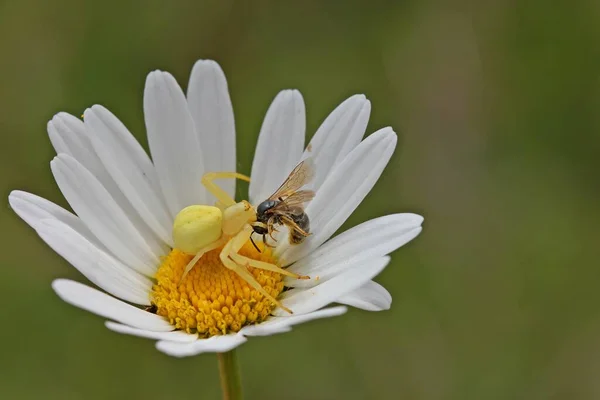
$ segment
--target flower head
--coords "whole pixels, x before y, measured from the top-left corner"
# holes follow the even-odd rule
[[[297,244],[289,242],[285,226],[279,223],[271,241],[251,243],[246,236],[235,236],[208,229],[203,253],[197,257],[173,236],[173,223],[187,206],[213,207],[216,200],[225,222],[227,209],[216,192],[200,182],[207,172],[236,171],[235,122],[224,73],[214,61],[198,61],[193,69],[186,96],[170,73],[155,71],[148,75],[144,96],[144,112],[151,159],[117,117],[98,104],[85,111],[83,120],[61,112],[48,123],[48,134],[57,154],[50,164],[56,182],[75,214],[35,195],[15,190],[8,197],[14,211],[38,232],[40,237],[102,291],[70,280],[58,279],[51,284],[62,300],[111,320],[105,326],[114,331],[157,340],[157,349],[174,356],[227,351],[246,341],[247,337],[289,331],[294,324],[345,313],[346,306],[323,308],[334,302],[373,311],[390,308],[390,293],[372,280],[389,262],[388,254],[417,236],[421,230],[422,217],[412,214],[394,214],[368,221],[330,239],[374,186],[393,153],[398,138],[391,128],[383,128],[362,140],[370,113],[370,102],[360,94],[347,99],[328,116],[305,149],[305,110],[302,96],[295,89],[279,92],[267,113],[261,129],[252,168],[247,212],[254,216],[258,205],[273,194],[300,161],[310,159],[315,172],[309,188],[316,194],[303,210],[311,229]],[[234,198],[235,180],[222,180],[217,183],[228,198]],[[195,237],[179,230],[184,239],[190,239],[193,250]]]

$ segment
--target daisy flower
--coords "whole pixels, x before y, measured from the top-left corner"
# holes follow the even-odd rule
[[[370,102],[361,94],[343,101],[325,120],[305,149],[305,106],[300,92],[286,89],[275,96],[262,125],[252,166],[248,200],[255,207],[272,194],[301,160],[311,157],[316,172],[310,188],[317,194],[304,210],[310,218],[310,235],[302,243],[292,245],[280,233],[274,249],[261,245],[259,250],[247,242],[240,251],[242,256],[273,263],[310,279],[301,280],[254,268],[247,268],[268,294],[293,311],[292,315],[274,304],[219,261],[219,249],[207,252],[184,278],[183,271],[192,256],[174,248],[172,230],[175,217],[188,205],[215,205],[215,199],[200,182],[206,171],[236,171],[236,147],[234,117],[225,77],[217,62],[200,60],[193,67],[186,96],[171,74],[157,70],[148,75],[144,92],[144,113],[151,158],[116,116],[98,104],[84,111],[83,120],[60,112],[47,125],[49,137],[58,155],[51,161],[51,172],[74,214],[39,196],[16,190],[9,195],[10,206],[51,247],[101,290],[71,280],[57,279],[52,284],[54,291],[66,302],[107,319],[106,327],[113,331],[155,340],[157,349],[175,357],[189,356],[205,352],[226,352],[245,342],[248,337],[286,332],[298,323],[343,314],[347,305],[375,312],[391,307],[391,295],[372,279],[388,265],[390,253],[420,234],[423,218],[414,214],[394,214],[368,221],[330,239],[374,186],[396,147],[397,136],[391,128],[383,128],[363,139],[370,113]],[[236,192],[233,179],[217,182],[232,198]],[[327,308],[330,303],[342,304]]]

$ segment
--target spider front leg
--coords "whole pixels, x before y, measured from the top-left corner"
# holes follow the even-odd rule
[[[247,269],[248,264],[244,259],[242,263],[235,262],[234,257],[239,256],[238,252],[241,248],[249,239],[251,232],[252,234],[252,229],[249,225],[241,230],[238,234],[231,238],[220,253],[220,258],[224,266],[234,271],[251,286],[260,293],[267,298],[277,306],[289,313],[292,314],[292,311],[288,308],[284,306],[264,289],[251,273]],[[288,272],[272,264],[264,263],[276,269],[269,269],[289,275]]]
[[[267,292],[265,290],[256,280],[252,274],[243,266],[238,264],[221,252],[221,260],[224,266],[238,274],[244,280],[251,286],[269,300],[282,309],[290,314],[294,313],[288,308],[284,306],[277,300]]]
[[[213,182],[216,179],[238,179],[250,182],[250,178],[242,174],[234,172],[210,172],[205,174],[202,178],[202,183],[210,193],[214,195],[217,199],[219,204],[223,206],[223,208],[233,205],[237,202],[227,194],[223,189]]]
[[[305,275],[299,275],[287,270],[281,268],[274,264],[252,259],[248,257],[241,255],[237,253],[230,253],[229,257],[237,263],[241,265],[250,266],[254,268],[266,270],[279,273],[283,275],[298,279],[310,279],[310,277]]]
[[[227,250],[229,258],[230,258],[237,263],[244,266],[249,266],[260,269],[276,272],[280,274],[298,279],[310,279],[310,276],[303,276],[293,273],[274,264],[252,259],[248,257],[240,255],[239,251],[246,242],[252,231],[251,227],[247,226],[226,245],[223,251]]]

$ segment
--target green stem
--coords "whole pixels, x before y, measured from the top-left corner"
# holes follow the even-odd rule
[[[237,358],[235,350],[224,353],[218,353],[219,370],[222,390],[222,396],[223,400],[241,400],[242,396],[241,383]]]

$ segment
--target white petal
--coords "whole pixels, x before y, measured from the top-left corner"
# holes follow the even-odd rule
[[[256,204],[268,198],[284,181],[292,170],[300,161],[304,144],[305,128],[305,108],[302,96],[298,90],[284,90],[277,95],[267,112],[260,132],[252,166],[251,181],[249,189],[249,196],[252,203]]]
[[[163,241],[158,238],[148,227],[138,214],[103,164],[93,147],[90,133],[80,119],[66,113],[62,112],[55,115],[48,125],[48,133],[58,154],[63,153],[72,157],[94,176],[102,185],[114,200],[129,216],[136,228],[142,235],[156,256],[163,254],[166,248]],[[153,167],[138,143],[137,148],[132,143],[137,143],[134,138],[130,136],[123,139],[121,144],[127,149],[126,156],[135,159],[147,176],[154,176]],[[144,161],[142,154],[146,157]]]
[[[47,130],[51,143],[55,150],[57,154],[62,153],[66,153],[71,155],[72,152],[67,142],[58,132],[52,120],[47,123]],[[57,117],[55,116],[53,119]]]
[[[337,306],[316,311],[301,315],[277,317],[271,317],[266,321],[260,324],[247,326],[241,329],[239,333],[249,336],[266,336],[274,334],[287,332],[291,330],[291,326],[317,319],[332,317],[344,314],[347,310],[347,308],[343,306]]]
[[[164,332],[171,331],[175,328],[167,322],[165,319],[155,314],[142,310],[94,289],[80,283],[64,279],[58,279],[52,282],[52,287],[61,299],[68,303],[98,315],[136,328]]]
[[[115,332],[156,340],[163,340],[173,342],[188,343],[196,341],[198,338],[198,334],[188,334],[187,332],[178,330],[169,332],[160,332],[136,328],[108,321],[104,323],[107,328]]]
[[[46,219],[55,219],[66,224],[95,245],[102,248],[105,248],[78,217],[59,206],[39,196],[29,193],[15,190],[10,193],[9,198],[9,204],[18,215],[28,224],[36,230],[40,222]]]
[[[323,256],[322,259],[317,259],[308,263],[304,263],[305,259],[310,257],[312,259],[313,254],[320,253],[320,248],[290,267],[290,271],[303,275],[308,275],[311,279],[295,279],[286,277],[284,281],[286,287],[309,288],[333,278],[337,276],[344,271],[353,268],[361,268],[364,263],[368,260],[378,258],[389,253],[389,249],[395,248],[395,243],[399,243],[403,244],[411,240],[421,232],[422,228],[418,227],[410,230],[398,237],[388,242],[383,243],[370,249],[361,247],[360,243],[354,243],[357,247],[343,246],[346,250],[342,250],[340,254],[331,253],[331,257]],[[297,269],[296,264],[302,264]]]
[[[384,287],[373,281],[371,281],[361,287],[337,299],[336,302],[348,305],[368,311],[377,311],[388,310],[391,306],[392,298],[389,292]]]
[[[200,339],[191,343],[178,343],[170,341],[160,341],[156,343],[156,348],[160,351],[170,356],[179,357],[193,356],[201,353],[212,352],[221,353],[229,351],[242,344],[247,340],[242,334],[231,334],[230,335],[214,336],[207,339]]]
[[[144,95],[144,113],[148,137],[149,145],[161,188],[172,217],[185,207],[190,205],[206,203],[205,189],[201,183],[201,179],[205,171],[201,150],[199,138],[195,130],[194,123],[190,114],[184,94],[171,74],[160,71],[155,71],[148,74]]]
[[[193,67],[187,91],[187,101],[190,112],[195,124],[195,130],[199,137],[202,154],[206,171],[236,171],[236,148],[234,114],[225,76],[221,68],[214,60],[198,60]],[[235,180],[227,179],[219,182],[219,186],[223,188],[231,197],[235,197]]]
[[[83,121],[65,112],[60,112],[53,117],[51,121],[48,122],[47,127],[48,134],[57,154],[64,153],[69,155],[74,158],[83,165],[100,180],[106,187],[106,181],[109,177],[102,164],[92,147],[90,137],[85,128]]]
[[[286,264],[294,262],[317,248],[334,234],[362,201],[376,183],[392,155],[397,141],[396,135],[391,128],[384,128],[371,135],[357,146],[341,163],[337,165],[320,188],[315,198],[306,208],[306,212],[310,218],[311,232],[314,233],[302,243],[291,247],[288,240],[281,240],[277,249],[277,253]]]
[[[310,279],[302,279],[284,278],[285,286],[297,288],[310,288],[323,283],[338,276],[345,271],[355,268],[362,268],[366,261],[375,258],[370,258],[366,260],[361,258],[356,260],[348,261],[340,261],[322,265],[321,268],[311,270],[310,276]]]
[[[102,132],[112,136],[108,139],[119,148],[125,150],[124,154],[131,160],[136,169],[140,169],[144,175],[146,180],[150,181],[154,188],[158,191],[160,188],[154,166],[148,154],[120,120],[104,107],[100,105],[94,105],[91,108],[99,119],[112,131],[108,132]],[[97,133],[85,130],[91,141]],[[86,123],[88,122],[86,117]],[[88,127],[89,125],[84,123]]]
[[[60,154],[51,163],[52,172],[63,194],[75,212],[101,242],[118,258],[127,265],[148,276],[152,276],[159,264],[159,260],[129,218],[95,177],[74,159],[65,154]]]
[[[304,314],[319,309],[358,288],[373,278],[382,271],[389,262],[390,258],[388,256],[377,259],[366,261],[361,268],[352,268],[343,272],[336,277],[309,289],[293,289],[286,292],[281,296],[283,305],[291,309],[296,314]],[[282,316],[289,315],[283,310],[278,308],[274,310],[274,315]]]
[[[316,175],[310,186],[312,190],[318,190],[335,165],[339,164],[346,156],[352,150],[359,144],[366,130],[371,110],[371,105],[364,95],[354,95],[341,104],[325,119],[311,140],[302,158],[312,158],[316,168]]]
[[[47,126],[50,139],[58,155],[61,153],[67,154],[75,159],[96,177],[113,197],[123,206],[127,201],[97,155],[92,145],[90,135],[86,130],[84,122],[68,113],[60,112],[54,116]]]
[[[142,219],[163,241],[171,245],[171,228],[172,220],[162,198],[162,194],[158,189],[156,174],[149,158],[142,148],[123,124],[112,113],[102,106],[97,105],[86,110],[84,115],[86,127],[92,132],[92,143],[105,168]]]
[[[420,233],[423,219],[420,215],[404,213],[384,216],[365,222],[342,233],[327,242],[314,251],[291,266],[290,271],[303,275],[309,275],[322,274],[330,265],[344,263],[349,264],[359,261],[371,259],[386,255],[407,243]]]
[[[150,294],[152,287],[152,281],[131,269],[98,248],[66,224],[58,220],[48,219],[40,222],[37,227],[37,232],[48,245],[77,269],[92,282],[109,293],[126,301],[144,305],[150,305]]]

